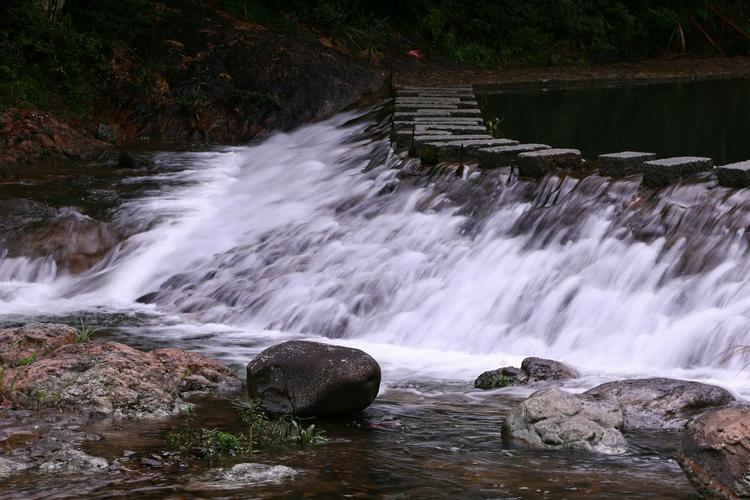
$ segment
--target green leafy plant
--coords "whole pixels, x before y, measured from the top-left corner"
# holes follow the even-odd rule
[[[294,438],[298,445],[303,448],[312,445],[323,443],[327,441],[324,430],[316,428],[315,424],[311,424],[305,428],[298,419],[291,419],[290,423],[296,435]]]

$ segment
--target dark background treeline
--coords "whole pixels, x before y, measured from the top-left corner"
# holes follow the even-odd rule
[[[244,22],[265,26],[270,30],[323,40],[326,44],[376,63],[385,63],[409,49],[417,49],[431,57],[490,67],[597,63],[635,60],[679,53],[699,54],[748,55],[750,44],[750,2],[740,0],[500,0],[492,1],[452,0],[184,0],[185,11],[189,15],[191,5],[202,3],[223,11]],[[161,43],[150,23],[159,10],[159,3],[149,0],[1,0],[0,5],[0,109],[14,104],[41,106],[65,102],[65,108],[84,112],[116,49],[129,51],[146,66],[159,61],[149,61],[148,43]],[[193,25],[199,30],[201,19],[195,19]]]

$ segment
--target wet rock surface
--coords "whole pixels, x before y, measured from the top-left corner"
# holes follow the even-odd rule
[[[750,482],[747,477],[750,466],[750,407],[729,407],[711,410],[700,416],[690,423],[683,437],[678,456],[678,461],[688,478],[699,493],[708,498],[725,498],[750,497]]]
[[[83,132],[72,127],[50,113],[26,109],[10,108],[0,114],[0,138],[4,139],[0,145],[0,165],[18,163],[28,163],[44,158],[90,158],[104,153],[108,146],[105,142],[100,141]]]
[[[623,425],[623,414],[615,398],[571,394],[555,388],[537,391],[513,410],[503,423],[503,437],[522,441],[532,447],[553,449],[572,448],[605,453],[623,453],[628,445],[621,432]]]
[[[15,382],[15,390],[27,398],[42,400],[40,404],[53,404],[57,406],[118,416],[143,417],[170,415],[184,410],[186,406],[182,396],[185,391],[207,391],[235,389],[241,384],[232,371],[224,366],[201,355],[170,349],[146,353],[115,342],[104,341],[68,345],[61,347],[46,357],[36,360],[18,373]]]
[[[624,415],[626,428],[653,428],[676,429],[684,428],[689,419],[701,411],[713,407],[724,406],[734,401],[734,397],[726,390],[717,386],[682,380],[666,378],[650,378],[622,380],[603,384],[589,390],[585,394],[600,397],[613,397],[619,402]]]
[[[366,353],[357,349],[306,341],[289,341],[266,349],[247,365],[247,389],[251,398],[259,398],[266,411],[277,414],[291,414],[303,417],[356,413],[370,405],[377,395],[380,385],[381,373],[379,364]]]
[[[578,372],[561,362],[544,358],[528,357],[523,360],[520,369],[513,367],[502,367],[498,369],[482,373],[475,381],[475,387],[481,389],[491,389],[513,385],[533,384],[574,379],[578,377]]]

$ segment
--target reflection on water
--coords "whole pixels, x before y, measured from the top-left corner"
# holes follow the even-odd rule
[[[747,119],[750,114],[750,80],[718,80],[712,81],[666,83],[620,86],[491,92],[478,96],[485,118],[502,117],[501,128],[505,136],[526,142],[546,143],[556,147],[570,147],[580,149],[586,158],[593,158],[599,154],[627,150],[655,152],[660,157],[692,155],[713,157],[717,165],[750,159],[750,143],[747,139],[749,131]]]

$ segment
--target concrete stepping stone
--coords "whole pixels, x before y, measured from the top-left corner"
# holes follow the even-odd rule
[[[542,144],[516,144],[516,145],[489,147],[490,148],[481,148],[477,150],[476,155],[480,168],[496,168],[510,165],[513,160],[521,153],[541,150],[546,149],[550,149],[550,146]]]
[[[717,167],[716,171],[719,184],[726,187],[743,188],[750,186],[750,160],[733,163]]]
[[[674,183],[691,174],[703,171],[711,170],[713,167],[713,159],[704,157],[688,157],[677,157],[648,161],[643,164],[643,185],[650,187],[662,187]]]
[[[479,109],[469,108],[467,109],[457,109],[453,110],[447,109],[419,109],[412,111],[394,112],[394,118],[398,120],[414,120],[415,118],[426,117],[441,117],[445,118],[454,117],[472,117],[477,118],[482,116]]]
[[[455,107],[464,109],[467,108],[478,108],[478,102],[465,100],[465,101],[449,99],[412,100],[402,99],[397,99],[395,102],[395,108],[401,108],[405,107],[410,108],[433,108],[436,106],[441,106],[450,105]]]
[[[576,149],[544,149],[519,154],[517,164],[519,168],[519,175],[526,177],[542,177],[550,173],[561,170],[572,170],[580,167],[582,161],[581,152]]]
[[[395,106],[396,111],[406,110],[410,110],[414,109],[417,110],[429,108],[430,109],[450,109],[452,110],[459,109],[459,105],[452,103],[443,103],[438,102],[434,103],[427,104],[421,103],[397,103]]]
[[[486,139],[475,139],[453,140],[439,141],[423,143],[418,146],[416,153],[421,159],[422,163],[427,165],[434,164],[445,161],[456,161],[461,159],[463,149],[463,161],[469,161],[476,160],[476,151],[481,148],[490,147],[516,145],[518,141],[507,139],[490,138]]]
[[[603,176],[620,177],[642,173],[643,169],[643,163],[647,161],[654,160],[657,156],[653,153],[626,151],[622,152],[599,155],[599,174]]]

